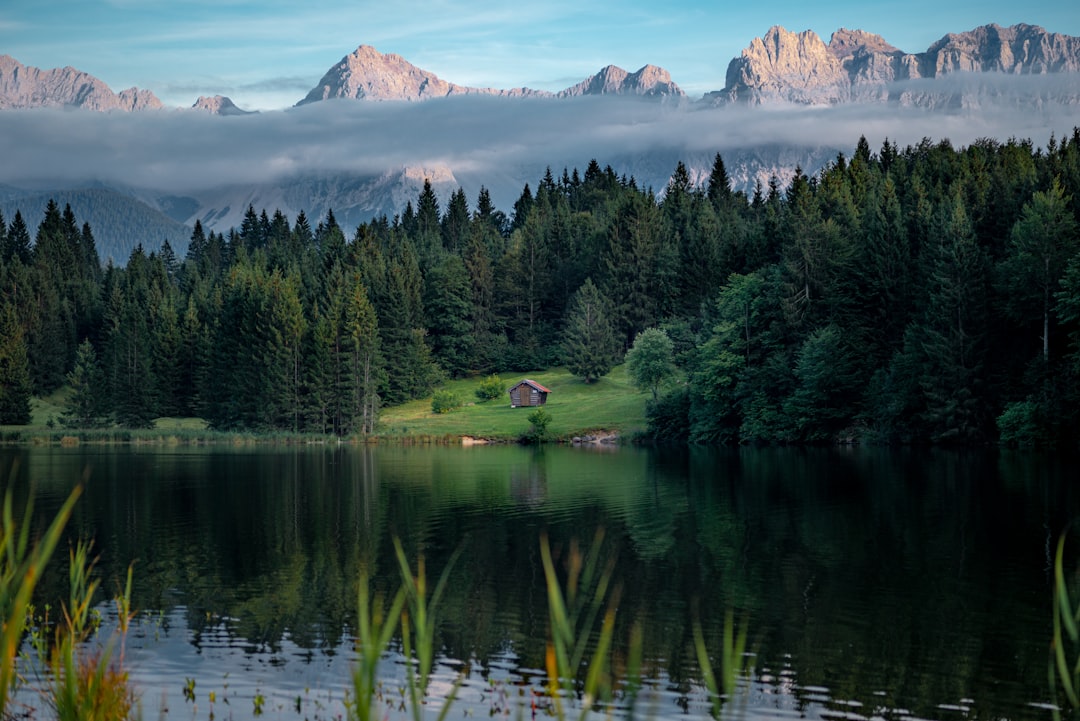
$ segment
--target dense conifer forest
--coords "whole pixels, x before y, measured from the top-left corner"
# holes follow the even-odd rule
[[[242,226],[223,235],[195,226],[186,258],[178,258],[167,242],[157,253],[136,248],[123,267],[101,266],[90,227],[51,202],[33,231],[20,212],[0,224],[0,424],[28,423],[31,397],[71,385],[69,426],[146,426],[160,416],[200,416],[216,428],[354,434],[377,429],[379,407],[429,395],[442,378],[566,365],[588,382],[602,376],[648,328],[666,333],[678,373],[649,404],[649,434],[658,439],[711,443],[847,441],[1076,445],[1080,432],[1080,128],[1038,149],[1029,141],[983,139],[964,149],[929,140],[902,149],[886,141],[876,153],[862,138],[850,158],[840,156],[813,178],[798,170],[787,188],[775,180],[748,195],[732,190],[720,155],[705,186],[695,188],[681,163],[659,195],[595,161],[526,186],[509,214],[496,209],[484,189],[472,207],[459,189],[442,209],[429,184],[401,215],[342,229],[331,214],[316,220],[249,208]]]

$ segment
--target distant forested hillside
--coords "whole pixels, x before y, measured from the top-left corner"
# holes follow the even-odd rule
[[[0,210],[9,221],[17,210],[21,210],[24,217],[36,223],[41,219],[50,200],[54,200],[61,207],[69,205],[80,222],[88,222],[93,228],[99,254],[104,263],[111,259],[116,264],[123,264],[137,245],[142,244],[147,251],[159,249],[167,239],[177,253],[185,253],[191,232],[191,228],[148,205],[127,195],[105,188],[82,189],[59,191],[47,194],[10,193],[0,196]]]
[[[929,140],[903,149],[886,142],[875,153],[864,140],[812,178],[800,172],[786,188],[776,180],[747,194],[734,192],[719,154],[705,185],[695,186],[679,162],[661,198],[594,160],[580,170],[549,171],[503,212],[483,189],[472,207],[461,190],[442,209],[429,184],[401,215],[342,229],[331,212],[318,220],[250,207],[241,226],[224,235],[195,226],[184,258],[172,243],[156,253],[137,247],[123,267],[102,270],[94,242],[99,230],[54,202],[40,215],[5,216],[0,239],[0,399],[0,423],[18,419],[31,392],[45,393],[67,382],[74,388],[70,424],[143,426],[160,416],[202,416],[215,427],[369,434],[378,428],[378,407],[426,396],[442,378],[566,365],[590,381],[633,345],[642,331],[678,370],[649,403],[650,432],[658,439],[711,443],[991,443],[1077,445],[1080,433],[1080,133],[1037,148],[1029,141],[982,140],[964,149]]]

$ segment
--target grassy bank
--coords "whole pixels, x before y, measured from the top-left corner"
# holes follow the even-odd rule
[[[125,444],[190,445],[212,444],[227,445],[336,443],[358,441],[317,434],[298,434],[280,431],[262,433],[213,431],[199,418],[159,418],[152,429],[99,428],[95,429],[68,429],[60,423],[67,406],[67,388],[32,401],[32,422],[26,426],[0,426],[0,443],[36,445]],[[438,389],[455,393],[464,405],[448,413],[433,413],[431,397],[381,409],[378,432],[372,440],[379,442],[422,443],[458,443],[462,437],[499,441],[516,441],[529,429],[529,408],[510,408],[508,394],[483,402],[474,393],[483,378],[449,381]],[[634,389],[622,365],[598,381],[588,385],[562,368],[501,376],[506,389],[523,378],[529,378],[551,389],[545,409],[552,417],[547,431],[561,441],[588,434],[609,433],[626,438],[645,428],[645,395]]]
[[[545,408],[552,420],[547,430],[557,438],[567,440],[575,436],[599,432],[612,432],[625,437],[645,428],[645,396],[631,385],[623,366],[619,366],[607,376],[591,384],[585,383],[562,368],[501,376],[506,389],[523,378],[530,378],[551,390]],[[467,437],[499,440],[517,440],[529,429],[529,408],[510,408],[508,393],[483,403],[474,395],[482,377],[448,382],[440,388],[454,393],[466,404],[448,413],[437,414],[432,411],[430,397],[381,410],[378,434],[379,438],[418,437],[437,439]]]

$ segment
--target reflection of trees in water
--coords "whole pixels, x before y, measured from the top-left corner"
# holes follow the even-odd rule
[[[529,459],[528,463],[516,464],[510,468],[510,495],[515,504],[531,508],[536,508],[542,505],[547,497],[547,471],[546,458],[543,447],[535,450]]]
[[[1044,570],[1045,524],[1059,528],[1080,506],[1068,474],[1074,463],[1032,462],[1007,454],[796,449],[751,449],[616,453],[589,467],[596,455],[550,448],[535,456],[504,450],[509,463],[470,466],[467,455],[350,449],[339,451],[29,453],[14,481],[19,489],[38,479],[43,517],[58,500],[88,464],[92,478],[71,525],[74,535],[97,537],[104,573],[117,576],[136,558],[137,608],[185,607],[194,634],[228,631],[258,646],[274,649],[286,633],[301,648],[324,648],[337,642],[352,623],[359,564],[374,562],[378,590],[397,587],[389,536],[398,534],[411,556],[422,548],[434,579],[456,547],[465,546],[442,606],[446,616],[436,642],[446,656],[474,660],[481,670],[512,652],[522,667],[542,668],[548,614],[537,550],[541,529],[564,548],[574,537],[586,543],[598,526],[605,527],[622,589],[617,639],[625,641],[632,620],[644,618],[646,668],[666,673],[673,689],[688,690],[698,674],[690,650],[691,605],[697,602],[709,645],[719,648],[723,614],[729,607],[746,614],[759,661],[781,685],[826,686],[832,699],[859,701],[867,707],[905,705],[917,715],[933,716],[935,705],[972,697],[979,716],[1001,709],[1014,719],[1034,715],[1019,706],[1044,697],[1047,581]],[[588,478],[610,468],[617,478]]]

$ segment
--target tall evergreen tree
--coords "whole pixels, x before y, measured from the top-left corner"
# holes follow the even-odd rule
[[[0,425],[24,425],[31,422],[31,383],[27,344],[14,307],[0,298]]]
[[[106,390],[103,373],[98,363],[97,355],[90,340],[85,340],[78,346],[74,368],[67,374],[67,382],[71,389],[68,410],[64,419],[69,426],[80,428],[93,428],[103,424],[106,415],[103,394]]]
[[[563,359],[568,371],[580,377],[587,383],[591,383],[608,374],[618,360],[620,344],[611,321],[610,305],[590,279],[586,280],[572,298],[566,326],[563,336]]]

